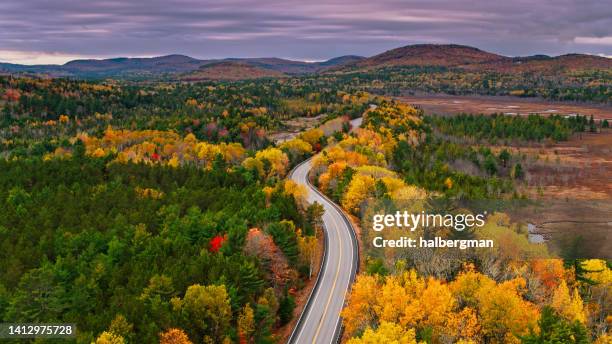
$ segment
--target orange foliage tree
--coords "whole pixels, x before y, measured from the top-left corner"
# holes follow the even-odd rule
[[[192,344],[188,337],[183,330],[176,328],[171,328],[166,331],[160,334],[160,344]]]

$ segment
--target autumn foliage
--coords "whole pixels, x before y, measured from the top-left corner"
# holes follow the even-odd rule
[[[219,251],[226,239],[224,236],[217,235],[210,240],[209,247],[209,251],[215,253]]]
[[[468,270],[459,275],[455,281],[448,282],[418,276],[415,271],[408,271],[396,276],[389,276],[383,279],[375,276],[360,276],[353,287],[347,306],[343,312],[344,323],[348,334],[353,334],[370,327],[385,323],[395,323],[406,329],[415,329],[419,332],[430,331],[433,341],[441,343],[462,340],[488,340],[500,343],[518,342],[516,335],[525,334],[528,328],[535,325],[538,315],[538,309],[535,305],[523,299],[525,281],[521,279],[512,280],[499,284],[487,277],[472,270]]]
[[[192,344],[188,337],[182,329],[172,328],[160,334],[160,344]]]
[[[358,130],[353,134],[345,137],[336,144],[327,148],[313,159],[313,169],[319,188],[333,197],[348,211],[355,214],[359,214],[368,200],[374,198],[377,191],[377,183],[382,183],[384,195],[395,201],[411,199],[424,199],[428,194],[423,190],[415,186],[407,185],[391,168],[392,155],[399,142],[403,142],[417,146],[422,138],[419,127],[421,122],[415,109],[401,104],[393,103],[383,103],[378,107],[368,110],[364,115],[364,127]]]

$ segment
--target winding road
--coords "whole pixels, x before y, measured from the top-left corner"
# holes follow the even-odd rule
[[[316,343],[323,343],[328,344],[338,342],[341,332],[341,322],[340,313],[344,305],[346,296],[357,271],[359,258],[358,245],[355,233],[350,222],[342,210],[329,199],[309,183],[308,176],[313,160],[309,159],[296,167],[290,174],[290,178],[297,183],[306,186],[308,193],[307,199],[310,203],[317,202],[324,207],[325,211],[322,218],[325,231],[325,253],[317,280],[306,305],[288,341],[289,344]],[[361,118],[352,121],[353,128],[359,127],[361,123]]]

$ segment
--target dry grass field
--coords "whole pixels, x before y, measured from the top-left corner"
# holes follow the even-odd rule
[[[481,113],[485,114],[500,113],[519,115],[527,115],[532,113],[570,115],[570,114],[593,115],[595,119],[605,119],[612,120],[612,106],[607,106],[596,104],[562,103],[530,98],[507,97],[495,96],[461,96],[439,95],[418,95],[414,96],[404,96],[397,98],[406,103],[422,108],[426,113],[433,114],[450,115],[458,113]]]
[[[490,148],[495,152],[507,149],[520,158],[525,171],[525,180],[517,185],[518,191],[530,199],[539,201],[537,206],[530,206],[508,212],[516,222],[535,224],[536,228],[535,233],[544,235],[551,250],[558,253],[572,251],[578,256],[612,258],[612,163],[612,129],[604,129],[600,132],[575,134],[570,140],[562,142],[524,143],[506,146],[497,145]],[[412,96],[399,98],[404,102],[421,107],[428,114],[451,115],[464,112],[489,114],[502,112],[507,114],[524,115],[532,113],[569,115],[575,113],[586,115],[592,115],[597,119],[612,119],[612,108],[597,105],[558,103],[507,97]]]

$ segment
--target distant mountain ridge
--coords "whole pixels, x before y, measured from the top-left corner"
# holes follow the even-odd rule
[[[276,70],[264,68],[251,64],[240,61],[221,61],[219,62],[211,63],[200,66],[197,70],[192,71],[179,75],[178,79],[182,81],[188,81],[193,82],[211,80],[221,80],[225,81],[244,80],[263,78],[276,78],[286,76],[286,74]]]
[[[473,47],[454,44],[416,44],[393,49],[368,58],[351,55],[343,56],[320,62],[312,62],[296,61],[278,58],[234,58],[202,60],[179,54],[147,58],[129,58],[123,57],[99,60],[95,59],[75,60],[62,65],[38,65],[32,66],[4,63],[0,63],[0,73],[21,73],[44,74],[55,76],[104,78],[139,77],[160,77],[166,75],[180,79],[206,79],[213,75],[221,76],[221,72],[228,73],[227,79],[232,80],[241,75],[234,68],[244,72],[247,79],[254,75],[265,77],[279,77],[289,75],[301,75],[317,73],[348,73],[356,71],[370,71],[382,68],[414,66],[430,66],[510,73],[530,72],[553,73],[584,69],[599,69],[608,70],[612,69],[612,59],[598,56],[582,54],[569,54],[553,57],[545,55],[537,55],[522,57],[509,57],[489,52]],[[202,69],[203,66],[218,64],[222,62],[230,63],[218,65],[213,69]]]
[[[188,56],[175,54],[164,56],[148,58],[129,58],[123,57],[99,60],[94,59],[78,60],[70,61],[61,66],[68,70],[95,71],[122,70],[128,68],[148,70],[162,70],[166,72],[179,72],[187,70],[197,69],[202,63],[202,61]]]
[[[456,66],[510,59],[509,57],[487,52],[474,47],[452,44],[445,45],[425,44],[416,44],[393,49],[366,59],[354,62],[351,66],[361,67],[396,66],[402,66],[406,65],[415,66]]]
[[[149,76],[177,73],[185,73],[198,70],[201,66],[223,62],[237,62],[290,75],[295,75],[315,73],[327,68],[339,66],[345,63],[351,63],[363,58],[358,56],[343,56],[320,62],[312,62],[296,61],[278,58],[236,58],[201,60],[183,55],[176,54],[149,58],[132,58],[122,57],[106,59],[83,59],[70,61],[62,65],[24,65],[5,63],[0,63],[0,72],[13,73],[47,74],[53,76],[94,77]],[[245,66],[239,64],[235,66]]]
[[[612,59],[593,55],[581,54],[569,54],[553,57],[545,55],[537,55],[522,57],[509,57],[484,51],[480,49],[464,45],[450,44],[416,44],[393,49],[377,55],[340,66],[335,67],[334,70],[339,71],[369,70],[388,67],[411,66],[423,66],[454,67],[469,70],[476,70],[506,72],[544,71],[548,72],[561,69],[573,70],[580,69],[612,69]]]

